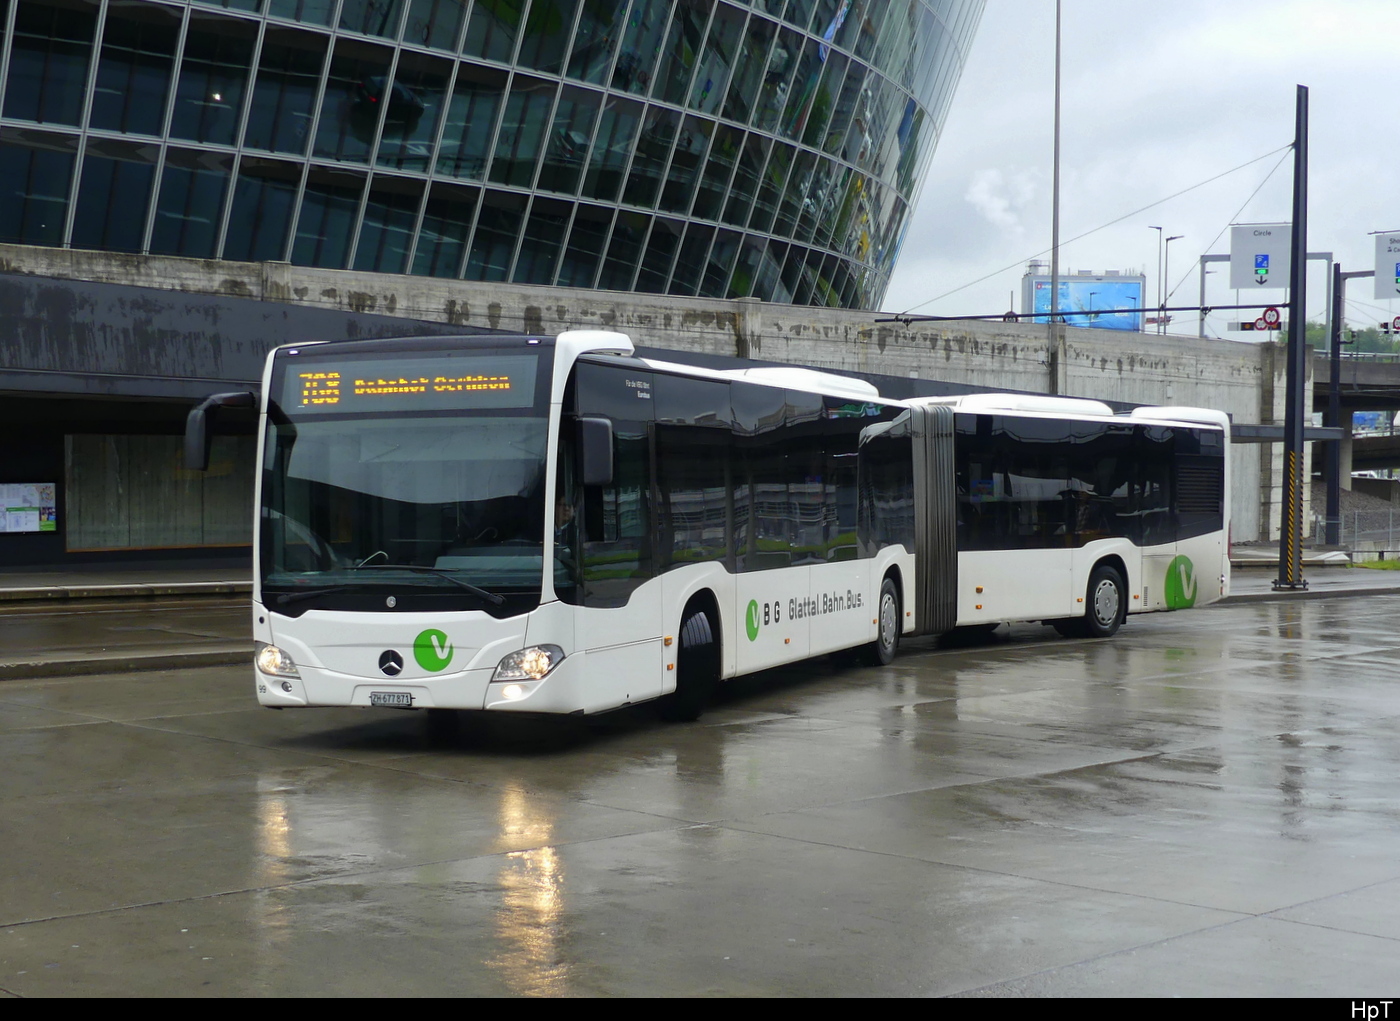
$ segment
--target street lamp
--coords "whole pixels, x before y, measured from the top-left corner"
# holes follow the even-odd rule
[[[1185,237],[1183,235],[1165,237],[1164,244],[1165,259],[1164,263],[1162,289],[1163,287],[1162,310],[1159,315],[1159,333],[1166,334],[1167,317],[1165,311],[1165,302],[1170,298],[1166,290],[1168,284],[1169,266],[1169,247],[1171,242]]]
[[[1159,308],[1165,304],[1162,282],[1163,272],[1163,247],[1162,243],[1163,233],[1163,227],[1149,225],[1149,228],[1157,231],[1159,235],[1158,256],[1157,293]],[[1159,322],[1160,316],[1164,313],[1159,312]]]

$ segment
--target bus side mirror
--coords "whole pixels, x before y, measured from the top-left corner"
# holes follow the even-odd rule
[[[219,408],[255,408],[257,404],[257,395],[251,392],[237,392],[212,395],[190,411],[187,417],[184,439],[184,460],[186,469],[203,472],[208,468],[213,437],[212,428]]]
[[[604,418],[583,417],[578,420],[580,442],[581,484],[585,486],[609,486],[613,481],[613,436],[611,420]]]

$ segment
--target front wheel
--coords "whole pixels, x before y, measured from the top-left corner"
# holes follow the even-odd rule
[[[675,691],[662,698],[661,713],[663,719],[676,722],[689,722],[698,719],[708,704],[718,683],[720,670],[720,648],[716,631],[706,610],[698,610],[686,616],[680,628],[680,647],[677,655]]]
[[[893,661],[898,649],[901,627],[901,611],[898,591],[892,579],[886,578],[882,583],[878,605],[878,631],[876,640],[865,647],[865,658],[872,665],[887,665]]]
[[[1089,637],[1103,638],[1112,636],[1118,631],[1126,616],[1127,604],[1126,586],[1122,576],[1115,568],[1105,565],[1098,565],[1091,574],[1087,590],[1087,606],[1083,625],[1085,634]]]

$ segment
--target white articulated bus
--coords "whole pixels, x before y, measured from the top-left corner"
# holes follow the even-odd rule
[[[823,653],[860,648],[875,662],[890,662],[902,636],[1028,620],[1048,623],[1064,634],[1110,637],[1128,614],[1205,604],[1228,594],[1228,421],[1223,413],[1191,408],[1142,408],[1121,416],[1095,401],[1011,395],[886,400],[868,382],[798,368],[707,369],[638,357],[624,334],[579,331],[548,337],[420,338],[288,345],[270,353],[261,394],[218,394],[190,413],[185,448],[192,467],[207,463],[211,410],[261,403],[253,604],[257,697],[265,707],[368,706],[502,712],[593,713],[657,699],[672,718],[695,719],[719,681]]]

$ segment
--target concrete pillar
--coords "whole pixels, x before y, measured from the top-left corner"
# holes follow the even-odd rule
[[[1344,411],[1340,425],[1344,435],[1338,445],[1340,488],[1349,491],[1353,488],[1351,478],[1352,474],[1354,441],[1353,432],[1353,416],[1349,413]]]

